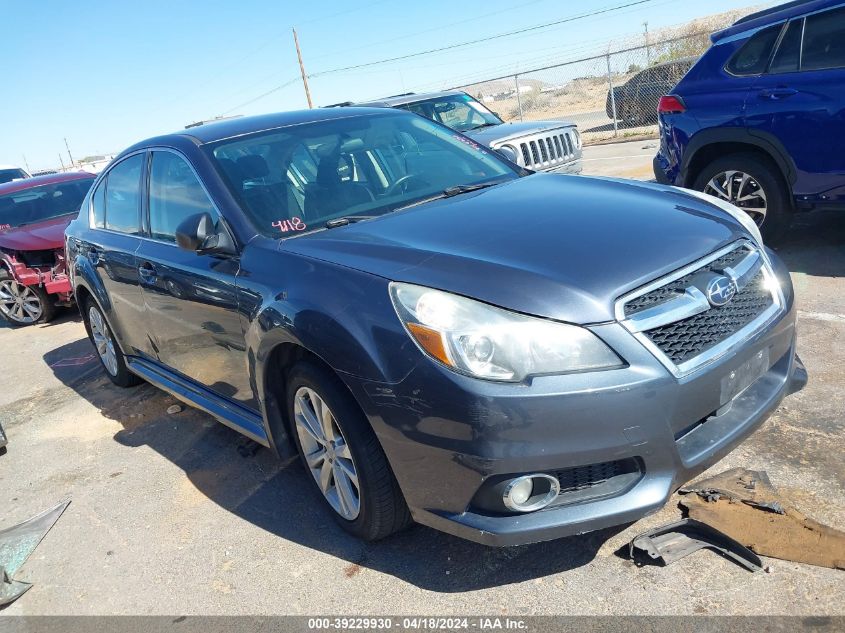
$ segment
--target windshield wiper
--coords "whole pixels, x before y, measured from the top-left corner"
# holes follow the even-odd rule
[[[443,197],[450,197],[494,186],[500,183],[502,181],[495,181],[495,182],[471,184],[467,185],[459,185],[447,188],[442,193]]]
[[[494,186],[506,181],[500,180],[494,182],[463,185],[458,185],[448,188],[437,194],[413,202],[403,206],[397,207],[391,211],[394,212],[418,206],[441,199],[448,198],[458,195]]]
[[[372,219],[376,216],[352,215],[350,216],[344,216],[326,221],[325,226],[328,229],[339,227],[365,220]]]

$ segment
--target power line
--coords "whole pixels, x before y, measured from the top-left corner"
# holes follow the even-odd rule
[[[224,116],[241,108],[251,104],[301,80],[298,76],[288,81],[265,92],[258,96],[253,98],[219,114],[220,117]]]
[[[231,70],[239,66],[244,62],[255,57],[261,51],[266,48],[271,44],[278,42],[283,33],[280,31],[251,50],[247,53],[242,55],[220,68],[212,75],[196,85],[192,90],[193,93],[214,83],[221,77]],[[299,24],[310,24],[326,20],[355,11],[367,9],[380,4],[383,4],[389,0],[376,0],[367,4],[336,12],[312,18]],[[161,104],[160,109],[180,101],[184,99],[185,94],[177,97],[168,99]],[[237,94],[244,92],[244,90],[240,90]],[[265,79],[258,83],[264,83]]]
[[[334,73],[387,63],[454,49],[502,38],[547,28],[565,23],[599,15],[630,7],[647,3],[654,0],[638,0],[624,4],[575,16],[571,16],[560,20],[538,25],[464,42],[389,58],[321,71],[308,75],[312,78]]]
[[[340,49],[310,57],[311,61],[322,59],[335,56],[339,54],[343,55],[347,55],[352,52],[369,48],[383,44],[404,40],[433,32],[442,31],[443,29],[468,23],[475,23],[479,20],[515,10],[521,9],[527,6],[543,2],[548,0],[531,0],[526,2],[495,11],[475,15],[471,18],[448,23],[440,23],[435,27],[382,40],[371,42],[361,46]]]

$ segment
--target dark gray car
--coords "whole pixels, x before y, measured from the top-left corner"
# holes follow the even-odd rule
[[[529,173],[441,125],[401,110],[342,108],[253,117],[208,125],[144,141],[125,151],[100,175],[67,233],[68,259],[78,303],[103,366],[115,384],[127,386],[144,377],[280,454],[300,453],[305,476],[344,528],[365,539],[383,538],[413,520],[484,544],[507,545],[550,539],[632,521],[659,509],[679,486],[723,456],[753,431],[804,378],[797,356],[794,299],[789,274],[775,254],[764,248],[755,224],[742,211],[696,192],[642,183]]]

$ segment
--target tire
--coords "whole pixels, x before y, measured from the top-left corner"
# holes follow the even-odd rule
[[[765,213],[761,218],[759,213],[748,212],[758,225],[766,242],[776,242],[783,237],[790,225],[792,217],[792,209],[788,190],[778,168],[770,161],[755,154],[747,153],[737,153],[720,158],[707,165],[698,175],[693,184],[695,190],[716,195],[720,184],[722,192],[717,197],[731,202],[740,207],[759,208],[759,197],[749,200],[737,200],[757,193],[758,187],[763,193]],[[726,195],[726,186],[721,178],[731,172],[738,172],[732,179],[734,187],[730,196]],[[743,175],[747,175],[751,178],[742,186]]]
[[[286,401],[291,430],[306,474],[342,528],[356,537],[369,541],[382,539],[402,529],[410,523],[409,511],[386,457],[368,421],[342,382],[329,370],[313,362],[300,361],[288,373]],[[326,419],[331,428],[329,441],[324,426],[318,424],[315,432],[307,430],[308,416],[315,422],[320,415],[312,415],[323,407],[314,404],[314,398],[328,407],[329,415]],[[357,509],[355,490],[350,471],[357,479]]]
[[[49,322],[54,318],[57,310],[55,302],[42,286],[24,286],[16,281],[6,269],[0,267],[0,314],[12,325],[21,327]],[[20,304],[15,301],[19,298],[23,299]]]
[[[136,375],[129,371],[125,361],[125,357],[116,341],[100,307],[93,299],[90,298],[83,302],[83,317],[86,330],[106,374],[115,385],[126,388],[140,384],[142,380]]]

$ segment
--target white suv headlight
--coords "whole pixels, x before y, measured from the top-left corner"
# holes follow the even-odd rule
[[[529,376],[617,368],[624,365],[620,358],[596,336],[584,328],[515,313],[457,295],[416,285],[393,282],[390,286],[390,294],[397,313],[411,337],[423,352],[452,369],[480,378],[500,381],[519,382]]]

